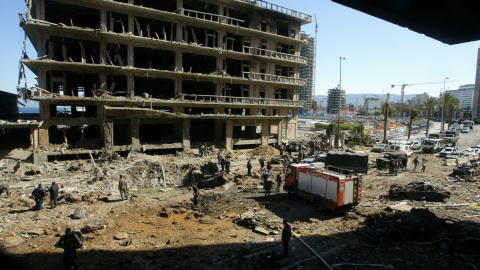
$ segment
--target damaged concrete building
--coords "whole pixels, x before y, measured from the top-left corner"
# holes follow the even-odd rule
[[[231,149],[281,143],[282,139],[296,138],[298,112],[303,106],[297,90],[306,83],[299,75],[299,68],[307,63],[307,59],[300,56],[300,47],[307,43],[300,27],[311,22],[311,16],[300,12],[263,1],[239,0],[166,0],[158,1],[136,0],[26,0],[28,12],[20,15],[21,26],[36,49],[37,58],[29,58],[25,52],[21,62],[38,76],[37,87],[24,91],[31,99],[39,102],[41,123],[34,135],[34,161],[40,164],[66,151],[38,151],[39,147],[66,143],[71,146],[110,153],[132,151],[187,150],[201,144],[224,145]]]

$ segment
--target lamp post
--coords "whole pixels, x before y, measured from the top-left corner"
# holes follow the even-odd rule
[[[339,149],[340,139],[340,121],[341,103],[341,87],[342,69],[342,60],[346,60],[345,59],[344,57],[339,57],[340,63],[340,76],[338,94],[338,115],[337,134],[337,150]]]
[[[446,77],[445,77],[444,81],[444,85],[442,97],[442,107],[441,122],[442,120],[441,125],[441,130],[443,133],[444,129],[444,119],[445,103],[445,91],[446,87],[445,89],[446,80],[450,78]]]

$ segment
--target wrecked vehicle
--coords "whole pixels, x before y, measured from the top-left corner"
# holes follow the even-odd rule
[[[472,163],[470,162],[465,162],[467,163],[460,164],[456,166],[453,170],[453,175],[456,176],[475,176],[480,175],[480,164],[477,162]]]
[[[397,160],[401,161],[402,159],[406,157],[406,153],[402,152],[392,152],[390,153],[386,153],[384,156],[384,157],[377,158],[376,161],[377,169],[382,169],[387,168],[387,167],[391,160]]]
[[[417,200],[434,201],[443,202],[446,198],[450,198],[451,192],[442,189],[429,182],[411,182],[405,186],[401,186],[397,184],[392,184],[389,191],[389,195],[391,199],[400,200],[407,200],[405,199],[413,200]]]

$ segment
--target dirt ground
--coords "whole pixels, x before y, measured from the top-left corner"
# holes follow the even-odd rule
[[[453,196],[444,202],[405,201],[403,205],[429,210],[439,218],[447,220],[449,224],[457,224],[466,231],[480,233],[480,182],[452,182],[446,181],[454,166],[443,166],[443,159],[417,152],[413,155],[428,159],[427,172],[412,172],[411,157],[408,171],[401,171],[398,176],[388,176],[387,170],[377,170],[373,167],[363,180],[362,203],[347,213],[317,213],[310,201],[289,199],[284,191],[273,191],[269,199],[265,199],[260,179],[246,176],[246,158],[252,157],[254,173],[259,171],[258,157],[261,151],[252,156],[245,150],[235,154],[230,174],[218,171],[216,152],[202,158],[196,153],[178,153],[173,155],[151,156],[141,154],[98,163],[102,175],[96,183],[93,165],[88,161],[55,161],[42,166],[34,166],[27,162],[21,162],[15,173],[8,173],[7,159],[28,160],[28,151],[17,149],[5,155],[0,162],[2,180],[10,183],[10,198],[3,194],[0,199],[0,242],[5,253],[9,254],[26,269],[60,269],[63,250],[53,247],[67,226],[83,233],[85,240],[83,248],[79,250],[77,262],[81,269],[328,269],[316,255],[321,256],[332,269],[480,269],[480,259],[479,239],[468,239],[474,245],[466,249],[461,245],[465,239],[444,239],[434,242],[424,242],[422,236],[429,230],[412,232],[414,241],[395,241],[391,243],[376,243],[363,237],[359,232],[375,214],[385,216],[395,213],[394,206],[401,202],[388,199],[388,190],[391,184],[405,184],[415,181],[429,181],[451,192]],[[48,188],[53,180],[59,184],[61,200],[58,207],[51,209],[47,198],[41,211],[33,210],[34,203],[29,194],[39,183]],[[290,222],[293,230],[300,237],[291,239],[289,256],[284,258],[281,237],[283,218]],[[126,175],[129,183],[130,200],[121,200],[117,187],[120,174]],[[192,190],[186,185],[193,182],[200,187],[199,206],[192,204]],[[480,127],[475,127],[474,132],[463,136],[464,146],[475,143]],[[253,218],[262,232],[257,232],[241,224],[245,216]],[[76,209],[84,211],[85,215],[78,219],[73,218]],[[280,173],[282,165],[273,165],[273,175]],[[370,153],[369,158],[372,162],[383,153]],[[162,174],[162,164],[165,171],[165,181]]]

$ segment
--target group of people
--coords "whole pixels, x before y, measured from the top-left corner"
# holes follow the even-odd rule
[[[47,192],[42,186],[40,183],[32,192],[31,195],[32,195],[34,199],[36,204],[35,207],[36,210],[42,210],[43,208],[43,202],[45,195],[46,197]],[[56,207],[57,205],[57,200],[59,192],[59,188],[55,181],[54,181],[48,190],[49,195],[50,199],[50,204],[52,209]]]
[[[225,158],[221,151],[219,151],[218,158],[218,164],[221,165],[221,171],[223,172],[230,173],[231,161],[230,156],[227,155]]]
[[[408,157],[405,156],[403,159],[399,160],[391,160],[389,163],[389,174],[390,176],[394,175],[397,176],[399,172],[400,168],[403,171],[407,171],[408,161]],[[415,172],[420,163],[419,158],[418,156],[413,159],[412,163],[413,163],[414,167],[413,171]],[[421,172],[425,172],[426,170],[426,162],[427,162],[426,158],[422,158],[422,165]]]

